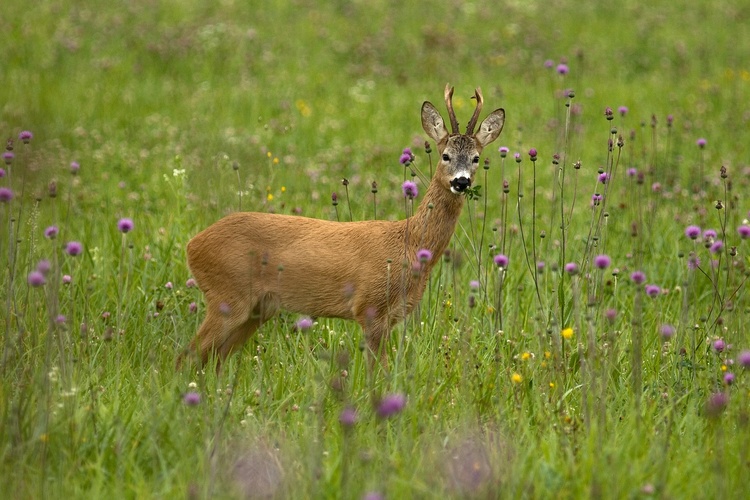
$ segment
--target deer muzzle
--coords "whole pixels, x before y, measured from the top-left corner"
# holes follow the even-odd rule
[[[471,185],[471,179],[464,176],[454,178],[450,182],[451,190],[455,193],[462,193],[466,191]]]

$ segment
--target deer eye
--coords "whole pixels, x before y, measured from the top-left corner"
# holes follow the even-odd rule
[[[445,154],[442,155],[442,160],[446,162],[450,161],[450,159],[449,155]]]
[[[480,157],[479,156],[475,156],[473,159],[473,163],[476,164],[478,164],[480,160]]]

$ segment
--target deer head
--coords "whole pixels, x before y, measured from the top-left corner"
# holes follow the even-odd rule
[[[478,131],[474,134],[474,129],[483,105],[483,99],[480,87],[475,89],[476,108],[464,134],[459,133],[459,127],[452,104],[453,88],[446,84],[445,93],[445,100],[451,124],[451,133],[447,130],[443,118],[431,102],[425,101],[422,106],[421,117],[423,128],[430,138],[436,142],[439,156],[439,161],[435,179],[446,189],[457,195],[463,193],[471,187],[480,159],[480,155],[485,146],[495,140],[503,129],[505,114],[502,108],[497,109],[485,118],[479,126]]]

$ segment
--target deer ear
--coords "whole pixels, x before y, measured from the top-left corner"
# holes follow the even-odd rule
[[[505,113],[503,109],[497,109],[484,119],[480,126],[478,131],[475,136],[482,148],[497,139],[504,126]]]
[[[449,135],[443,119],[435,107],[430,102],[425,101],[422,106],[421,117],[422,125],[424,130],[436,143],[440,143]]]

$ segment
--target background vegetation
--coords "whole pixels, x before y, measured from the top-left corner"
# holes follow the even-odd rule
[[[748,297],[748,122],[750,118],[750,8],[746,2],[534,2],[266,1],[64,2],[42,1],[6,8],[0,38],[0,131],[9,137],[0,185],[2,359],[0,363],[0,487],[12,497],[186,497],[402,498],[413,497],[739,497],[745,492],[750,447]],[[173,369],[176,355],[192,337],[204,313],[199,290],[190,286],[183,248],[190,237],[225,214],[240,209],[355,220],[405,217],[400,185],[415,170],[431,172],[418,114],[423,99],[441,106],[444,83],[456,85],[456,110],[462,123],[469,118],[473,87],[482,86],[487,108],[504,107],[508,116],[502,137],[485,152],[490,168],[479,172],[482,198],[467,202],[449,257],[436,271],[417,315],[393,332],[390,371],[368,382],[356,324],[321,318],[308,330],[295,329],[296,316],[283,314],[260,331],[220,374]],[[398,163],[405,146],[416,154],[410,169]],[[493,256],[507,255],[507,268],[497,269]],[[122,218],[132,219],[133,231],[119,231]],[[684,234],[690,225],[701,227],[694,241]],[[82,253],[71,257],[70,241],[80,243]]]

